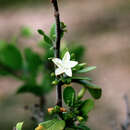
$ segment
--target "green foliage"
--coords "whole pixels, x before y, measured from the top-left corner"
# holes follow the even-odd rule
[[[66,86],[63,91],[63,96],[64,102],[67,107],[65,108],[57,105],[52,108],[48,109],[49,114],[55,117],[51,120],[40,123],[38,127],[34,130],[64,130],[62,129],[69,130],[90,130],[85,124],[88,119],[89,113],[94,107],[94,100],[90,98],[83,98],[87,91],[91,94],[92,98],[97,99],[101,97],[102,93],[102,89],[98,86],[92,83],[92,79],[87,76],[81,74],[86,74],[96,69],[96,66],[86,66],[86,63],[79,63],[84,59],[82,59],[85,51],[83,46],[79,45],[71,46],[70,44],[66,45],[60,52],[61,57],[62,59],[66,53],[65,60],[57,59],[61,65],[59,68],[67,71],[66,73],[61,73],[58,77],[54,71],[54,64],[50,61],[56,56],[54,56],[56,36],[56,24],[53,24],[48,35],[43,30],[39,29],[38,31],[40,35],[44,38],[37,43],[43,50],[44,48],[44,53],[39,53],[30,48],[25,48],[22,52],[17,48],[17,44],[10,44],[0,40],[0,75],[6,76],[8,74],[16,77],[23,83],[17,90],[17,94],[30,93],[40,98],[52,90],[53,86],[59,85],[62,86]],[[21,36],[28,37],[32,36],[32,31],[26,27],[21,30]],[[81,85],[81,90],[77,93],[74,88],[71,87],[70,83],[76,83]],[[63,37],[65,32],[67,31],[66,26],[63,22],[60,23],[61,29],[61,38]],[[21,130],[23,123],[18,123],[16,127],[17,130]],[[67,72],[71,73],[72,70],[73,75],[68,75]],[[67,53],[71,51],[71,54]],[[43,110],[40,108],[41,112]]]
[[[56,24],[53,24],[50,30],[50,34],[49,34],[51,39],[54,41],[55,41],[56,35]]]
[[[63,130],[65,126],[65,121],[56,119],[52,119],[54,120],[50,120],[39,124],[41,126],[43,126],[43,130],[45,129],[46,130]]]
[[[51,39],[48,35],[46,35],[44,31],[39,29],[38,31],[40,35],[42,35],[44,38],[45,45],[46,44],[50,45],[50,48],[53,44],[53,43]]]
[[[23,122],[19,122],[18,124],[17,122],[16,129],[17,130],[22,130]]]
[[[17,94],[24,93],[31,93],[37,96],[42,96],[43,95],[43,91],[42,86],[40,86],[33,84],[26,84],[21,86],[20,86],[17,91]]]
[[[49,34],[51,39],[54,41],[55,41],[56,37],[56,24],[53,24],[50,30],[50,34]],[[65,33],[67,31],[66,27],[68,27],[63,23],[65,22],[61,22],[60,24],[61,30],[61,37],[62,39],[64,35],[64,31]]]
[[[75,99],[75,90],[71,87],[66,87],[64,90],[63,95],[64,101],[67,105],[71,107],[72,106],[74,105]]]
[[[6,45],[3,44],[0,50],[0,64],[2,64],[6,66],[11,69],[16,70],[23,68],[22,67],[22,56],[18,48],[17,49],[14,45],[10,44],[4,44]]]
[[[78,65],[72,69],[73,73],[73,76],[71,77],[66,76],[68,75],[62,74],[60,76],[54,80],[56,86],[58,84],[68,86],[64,88],[63,93],[63,97],[64,101],[67,106],[68,109],[65,111],[60,111],[62,110],[58,108],[58,111],[55,111],[54,107],[52,111],[50,113],[55,115],[55,114],[60,116],[66,123],[65,129],[76,130],[90,130],[85,124],[86,120],[87,122],[89,112],[94,108],[94,100],[92,99],[91,98],[82,100],[83,97],[87,91],[90,93],[93,98],[98,99],[101,97],[102,91],[100,87],[92,83],[92,79],[91,78],[80,75],[81,76],[76,75],[79,73],[87,73],[97,68],[95,66],[87,67],[85,63],[78,64]],[[76,93],[74,89],[68,84],[72,83],[72,82],[80,84],[83,86],[76,96]],[[63,49],[61,53],[62,55],[63,58],[64,56],[64,54],[69,50],[67,49]],[[76,123],[79,122],[78,124]]]
[[[69,46],[71,54],[74,54],[74,60],[78,61],[82,61],[83,59],[83,57],[85,53],[85,47],[84,46],[77,43],[71,42],[73,43],[69,43]]]
[[[43,94],[45,94],[51,91],[53,87],[52,86],[52,77],[51,79],[49,74],[45,74],[47,75],[43,75],[41,86],[42,86],[42,90]]]
[[[88,99],[86,100],[85,100],[81,107],[81,111],[83,115],[83,116],[87,116],[90,111],[94,108],[94,101],[92,99]]]
[[[29,38],[32,36],[33,36],[32,30],[28,27],[22,27],[21,32],[21,36]]]
[[[38,74],[39,67],[42,65],[42,61],[40,56],[36,53],[31,50],[30,48],[26,48],[24,51],[25,63],[25,69],[27,73],[26,75],[25,73],[25,75],[28,80],[28,82],[35,82],[37,74]]]
[[[96,69],[96,66],[90,66],[92,67],[88,67],[78,71],[77,73],[86,73]]]
[[[88,88],[89,93],[94,97],[92,98],[99,99],[100,99],[102,95],[102,89],[100,88],[96,89],[95,87],[95,89],[91,88]]]
[[[77,80],[76,82],[83,85],[83,86],[87,88],[90,93],[93,97],[93,98],[98,99],[101,97],[102,93],[102,89],[98,86],[88,81],[84,80]]]

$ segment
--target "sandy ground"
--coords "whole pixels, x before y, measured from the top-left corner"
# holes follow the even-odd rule
[[[91,65],[97,65],[97,70],[90,73],[89,75],[91,75],[95,81],[95,83],[100,85],[103,89],[103,95],[101,100],[97,101],[94,111],[90,115],[88,125],[94,130],[120,130],[120,125],[125,119],[126,108],[125,103],[123,97],[126,93],[129,97],[130,87],[129,88],[130,80],[129,81],[130,74],[130,63],[129,59],[130,53],[130,43],[129,45],[130,37],[129,38],[130,30],[130,4],[129,0],[112,0],[107,1],[101,0],[95,1],[97,0],[74,0],[70,1],[68,0],[64,3],[60,2],[61,18],[67,24],[68,28],[68,32],[65,36],[65,40],[73,41],[77,41],[85,45],[88,51],[86,53],[86,58],[90,66]],[[0,12],[0,35],[1,39],[6,39],[10,40],[12,36],[16,34],[21,26],[25,25],[29,26],[34,29],[37,37],[38,37],[36,30],[40,28],[45,29],[48,33],[48,27],[52,24],[54,19],[52,13],[52,8],[49,6],[45,6],[47,7],[39,8],[20,9],[18,10],[14,9],[6,10]],[[16,118],[19,120],[23,120],[28,113],[23,110],[21,106],[24,104],[31,104],[36,101],[34,97],[30,95],[18,96],[16,100],[14,93],[16,89],[21,83],[15,81],[15,79],[9,78],[10,79],[0,78],[0,89],[1,87],[0,96],[1,100],[0,107],[0,115],[2,115],[4,120],[0,120],[0,127],[5,121],[15,123],[14,121],[10,121],[11,119]],[[32,41],[27,44],[22,44],[19,46],[31,46],[36,47],[35,41]],[[19,118],[14,113],[14,108],[19,108],[15,112],[19,112]],[[52,93],[49,96],[52,100],[54,95]],[[11,99],[12,104],[8,105]],[[7,127],[2,126],[3,130]],[[27,100],[24,100],[26,96]],[[5,107],[8,106],[8,108]]]

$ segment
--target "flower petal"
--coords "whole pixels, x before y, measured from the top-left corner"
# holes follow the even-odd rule
[[[72,77],[72,70],[70,69],[66,69],[65,72],[66,75],[70,77]]]
[[[63,62],[69,61],[70,59],[70,53],[67,51],[64,56],[62,60],[63,60]]]
[[[55,71],[55,75],[57,76],[64,73],[64,70],[61,68],[57,68]]]
[[[69,61],[68,66],[68,67],[72,68],[76,66],[78,63],[77,61]]]
[[[61,59],[57,58],[53,58],[52,61],[60,68],[63,66],[62,63]]]

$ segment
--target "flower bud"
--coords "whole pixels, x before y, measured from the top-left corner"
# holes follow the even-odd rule
[[[83,122],[84,118],[80,116],[77,116],[77,120],[81,122],[82,120]]]
[[[66,112],[66,109],[62,107],[60,109],[61,112]]]
[[[43,130],[44,129],[43,126],[39,125],[35,130]]]
[[[48,112],[49,114],[53,114],[54,112],[54,108],[48,108]]]
[[[78,94],[78,96],[77,96],[79,100],[83,97],[86,91],[86,89],[87,88],[83,87]]]
[[[55,79],[53,82],[52,80],[52,85],[57,85],[58,83],[57,79],[56,81]]]
[[[55,77],[55,73],[51,73],[51,77]]]

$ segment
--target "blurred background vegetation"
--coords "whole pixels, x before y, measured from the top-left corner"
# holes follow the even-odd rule
[[[15,7],[18,6],[16,7],[21,7],[25,6],[23,7],[27,6],[31,6],[36,5],[34,6],[39,5],[46,3],[48,1],[46,0],[19,0],[21,1],[15,0],[0,0],[0,7],[2,8],[6,8]]]
[[[129,81],[130,73],[130,30],[130,0],[108,0],[110,1],[100,0],[82,0],[82,2],[78,0],[59,0],[60,4],[61,15],[61,19],[67,24],[68,31],[65,35],[63,42],[71,43],[73,46],[77,43],[81,43],[87,50],[85,54],[84,60],[90,65],[97,65],[97,70],[88,74],[94,79],[95,83],[100,85],[103,89],[103,96],[101,100],[97,101],[94,111],[90,113],[90,116],[88,124],[93,130],[111,130],[120,129],[120,124],[125,121],[126,108],[123,96],[126,93],[129,97],[130,87],[130,79]],[[0,40],[13,41],[18,37],[17,46],[22,50],[27,47],[31,47],[35,52],[41,52],[36,43],[41,39],[36,30],[40,28],[49,33],[49,29],[54,20],[53,15],[53,10],[51,4],[49,4],[49,0],[25,0],[21,1],[15,0],[0,0]],[[28,104],[31,105],[39,100],[30,94],[18,95],[15,94],[17,87],[21,85],[21,82],[17,81],[13,78],[0,77],[0,116],[2,117],[0,120],[0,130],[11,130],[14,125],[19,121],[25,121],[25,126],[27,130],[30,129],[29,125],[33,125],[33,122],[29,120],[31,113],[24,110],[24,105]],[[26,38],[24,39],[19,36],[19,33],[22,26],[29,26],[34,32],[35,37],[33,37],[30,39]],[[54,101],[55,92],[52,92],[46,96],[47,100],[47,106],[51,106],[56,103]]]

